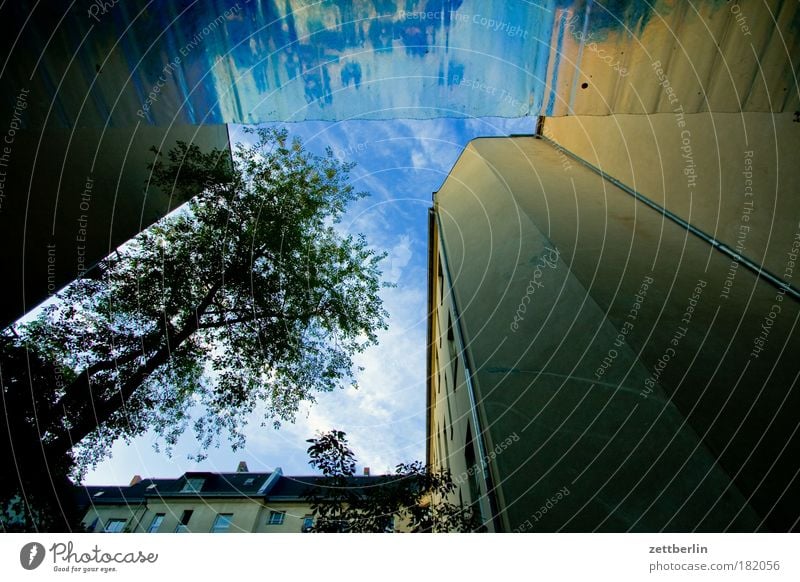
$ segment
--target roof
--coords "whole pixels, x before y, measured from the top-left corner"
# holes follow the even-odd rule
[[[281,499],[304,498],[307,493],[314,488],[326,489],[325,482],[326,478],[322,476],[302,476],[298,477],[288,476],[282,476],[269,493],[268,497],[271,499]],[[355,476],[347,479],[348,487],[357,490],[364,490],[370,487],[376,487],[391,481],[392,477],[388,475],[375,475],[373,476]]]
[[[189,472],[175,479],[144,479],[132,486],[76,486],[76,503],[80,506],[100,505],[139,504],[153,498],[204,498],[215,497],[238,498],[263,498],[287,500],[294,499],[302,500],[311,489],[324,487],[324,476],[283,476],[279,468],[272,472],[260,473],[239,472],[235,473]],[[393,477],[384,475],[356,476],[348,479],[348,486],[360,490],[390,482]],[[189,479],[204,479],[198,491],[183,491]]]
[[[78,501],[87,504],[97,504],[142,503],[146,498],[163,497],[255,497],[261,496],[260,489],[273,473],[248,473],[244,472],[232,473],[188,472],[176,479],[144,479],[132,486],[78,486]],[[204,479],[199,491],[183,491],[189,479]]]

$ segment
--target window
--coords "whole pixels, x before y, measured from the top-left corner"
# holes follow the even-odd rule
[[[472,435],[471,428],[468,421],[467,427],[466,442],[464,450],[466,463],[469,477],[468,483],[471,505],[474,513],[482,523],[484,520],[480,500],[481,494],[480,485],[478,481],[479,477],[480,468],[477,464]]]
[[[459,359],[457,355],[453,360],[453,368],[454,366],[453,375],[453,392],[455,393],[457,389],[458,384]]]
[[[243,486],[250,486],[254,483],[255,479],[251,477],[252,478],[247,478],[244,482]]]
[[[110,519],[106,524],[104,530],[107,533],[118,533],[123,532],[127,521],[126,519]]]
[[[441,430],[442,430],[442,438],[444,442],[445,448],[445,468],[449,468],[449,447],[446,434],[447,429],[446,420],[444,426]]]
[[[182,488],[181,492],[198,492],[202,489],[205,479],[201,478],[187,478],[186,482]]]
[[[228,531],[233,518],[233,514],[218,514],[213,524],[211,529],[211,533],[220,533]]]
[[[455,387],[457,380],[457,369],[458,367],[457,362],[453,363],[457,356],[452,319],[450,314],[448,311],[448,329],[447,333],[448,345],[448,354],[450,359],[450,363],[454,370],[453,379],[453,389],[455,392]]]
[[[385,533],[393,533],[395,530],[395,517],[391,515],[388,519],[386,526],[384,530]]]
[[[194,510],[184,510],[181,517],[180,522],[176,528],[175,533],[183,533],[188,532],[188,524],[190,520]]]
[[[439,303],[442,304],[443,300],[443,289],[444,285],[442,268],[440,263],[438,266],[438,274],[439,296]]]
[[[280,525],[284,523],[285,513],[284,511],[271,511],[268,520],[267,525]]]
[[[441,443],[439,436],[439,430],[438,426],[435,420],[432,429],[432,433],[435,437],[436,441],[434,445],[435,458],[439,463],[441,465],[442,456]]]
[[[153,533],[157,532],[160,526],[164,519],[165,514],[161,513],[157,513],[154,517],[150,525],[147,530],[147,533]]]
[[[306,515],[303,519],[302,530],[300,531],[305,532],[306,532],[310,531],[314,524],[314,520],[313,515]]]
[[[447,407],[447,416],[451,430],[450,433],[450,438],[452,441],[453,433],[452,429],[453,425],[451,405],[449,394],[446,394],[445,398]],[[447,379],[446,374],[445,376],[445,382]],[[446,389],[447,392],[447,386]]]

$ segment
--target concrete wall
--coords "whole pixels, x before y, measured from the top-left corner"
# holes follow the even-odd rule
[[[0,306],[0,327],[14,320],[56,292],[117,247],[184,202],[148,184],[149,173],[146,166],[156,158],[149,148],[154,147],[165,153],[179,140],[190,142],[207,151],[212,148],[229,149],[227,127],[210,125],[201,127],[173,126],[166,128],[145,127],[33,131],[20,131],[16,135],[6,168],[2,168],[3,195],[0,206],[0,259],[5,268],[4,300]]]
[[[580,0],[539,3],[464,0],[443,6],[417,0],[381,4],[343,0],[278,2],[202,3],[182,5],[160,0],[129,11],[121,2],[98,14],[92,6],[76,3],[55,7],[29,2],[4,3],[1,17],[15,33],[0,41],[7,59],[2,75],[7,89],[0,97],[0,112],[10,111],[16,94],[30,90],[29,128],[49,124],[103,127],[143,123],[167,126],[172,123],[257,123],[271,121],[403,117],[426,118],[459,113],[477,116],[554,115],[672,110],[650,68],[653,61],[661,61],[688,111],[793,111],[799,106],[794,64],[789,57],[797,52],[798,3],[781,0],[606,2]]]
[[[800,199],[797,195],[797,186],[800,182],[800,165],[796,162],[800,149],[800,123],[795,123],[793,114],[745,113],[701,113],[682,116],[671,114],[648,115],[572,116],[546,119],[543,134],[565,148],[719,240],[779,276],[784,274],[786,254],[794,239],[800,214]]]
[[[95,505],[90,508],[82,521],[87,527],[99,518],[95,531],[102,531],[109,519],[127,519],[126,532],[146,533],[156,514],[164,514],[164,519],[159,528],[157,533],[174,533],[179,524],[184,510],[193,510],[187,529],[191,533],[209,533],[218,514],[234,514],[228,532],[289,533],[301,533],[304,516],[312,514],[308,503],[289,501],[278,502],[230,498],[195,498],[175,499],[169,498],[159,499],[147,499],[147,504],[129,506],[122,503],[114,505]],[[268,521],[271,511],[285,511],[284,523],[278,525],[269,525]]]
[[[195,533],[206,533],[211,532],[212,526],[218,514],[234,514],[228,532],[253,532],[262,512],[262,503],[258,501],[252,501],[244,499],[204,499],[182,499],[148,500],[148,511],[138,531],[145,531],[150,524],[153,516],[157,513],[165,513],[165,519],[158,531],[162,532],[175,532],[184,510],[192,510],[193,512],[187,527],[188,532]]]
[[[126,522],[124,532],[142,531],[139,526],[143,519],[147,519],[147,510],[145,506],[137,504],[129,505],[122,503],[115,505],[92,505],[82,520],[82,524],[90,531],[97,532],[103,532],[108,522],[112,520],[124,519]],[[148,526],[151,521],[146,521]]]
[[[690,3],[664,0],[653,2],[594,2],[558,3],[553,9],[554,20],[547,65],[544,116],[574,115],[645,114],[672,112],[679,103],[685,112],[720,111],[794,112],[800,105],[800,95],[796,79],[797,24],[800,8],[797,3],[780,0],[738,0],[734,2],[711,1]]]
[[[481,408],[486,419],[488,448],[515,432],[522,438],[492,460],[502,494],[502,509],[510,529],[522,531],[723,531],[786,530],[800,514],[794,477],[800,450],[796,432],[799,397],[793,388],[800,366],[789,356],[800,344],[793,331],[800,312],[796,303],[744,269],[731,266],[730,259],[539,139],[477,139],[469,145],[435,198]],[[760,335],[766,320],[769,330],[767,341]],[[726,287],[733,270],[734,284]]]
[[[481,468],[478,435],[473,417],[465,374],[464,360],[454,327],[457,323],[452,303],[452,296],[445,282],[441,255],[437,246],[433,251],[436,257],[434,265],[435,280],[433,289],[434,309],[432,316],[432,335],[433,343],[431,347],[432,375],[428,388],[430,392],[431,436],[429,443],[428,459],[434,467],[449,470],[456,487],[447,501],[471,506],[489,531],[494,531],[493,512],[487,496],[488,488]],[[470,440],[476,463],[467,463],[466,448]]]

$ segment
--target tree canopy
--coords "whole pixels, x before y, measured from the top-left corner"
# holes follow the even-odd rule
[[[450,500],[457,487],[448,470],[437,470],[418,461],[397,465],[393,474],[366,479],[355,476],[356,462],[355,455],[348,445],[346,433],[334,429],[309,440],[309,464],[324,475],[306,494],[314,516],[314,524],[309,531],[319,533],[339,532],[356,533],[378,533],[394,531],[395,524],[402,521],[411,533],[447,532],[476,532],[484,529],[472,508]]]
[[[262,409],[264,422],[292,421],[301,401],[314,401],[314,394],[355,382],[354,356],[376,341],[377,330],[385,328],[387,315],[379,298],[381,255],[369,247],[364,237],[344,233],[339,223],[349,204],[365,195],[354,190],[347,177],[352,166],[338,161],[329,150],[326,156],[312,155],[284,131],[258,129],[252,145],[239,144],[232,157],[226,149],[204,152],[183,142],[151,166],[151,183],[189,202],[117,250],[65,290],[32,320],[7,329],[0,339],[0,371],[7,442],[5,464],[20,469],[3,479],[0,501],[34,487],[29,478],[42,464],[79,474],[103,458],[116,439],[130,439],[153,429],[169,449],[190,426],[202,451],[228,436],[236,447],[243,444],[246,419]],[[25,453],[38,460],[25,467]]]

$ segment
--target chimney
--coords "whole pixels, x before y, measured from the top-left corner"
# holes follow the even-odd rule
[[[363,471],[363,475],[366,476],[370,476],[370,468],[368,467],[364,467]]]
[[[142,481],[142,477],[140,475],[136,474],[137,475],[134,475],[130,482],[129,486],[133,486],[137,484]]]
[[[237,468],[237,473],[245,473],[249,472],[248,466],[247,465],[245,461],[240,461]]]

